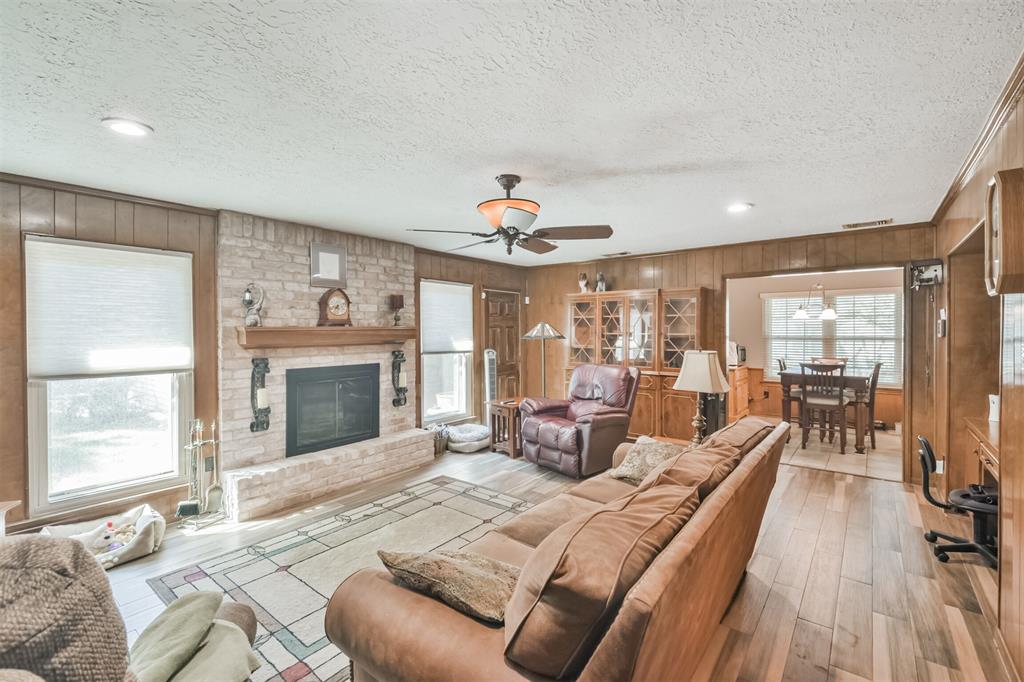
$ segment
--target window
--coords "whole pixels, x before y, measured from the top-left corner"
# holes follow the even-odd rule
[[[193,403],[192,272],[191,255],[28,236],[25,243],[26,315],[29,393],[30,504],[33,514],[51,512],[184,481],[184,446]]]
[[[806,294],[764,294],[764,335],[766,347],[766,377],[779,378],[778,359],[784,359],[788,365],[797,365],[801,362],[808,362],[814,357],[844,357],[848,359],[847,372],[863,376],[870,375],[876,362],[882,362],[878,385],[901,386],[903,373],[903,324],[902,291],[889,289],[852,291],[829,291],[826,299],[836,310],[838,317],[835,321],[819,320],[823,304],[822,298],[807,298]],[[807,305],[808,320],[794,320],[793,316],[800,305]]]
[[[423,280],[420,284],[420,296],[422,419],[424,423],[459,420],[471,415],[471,376],[473,341],[473,287],[469,285]]]

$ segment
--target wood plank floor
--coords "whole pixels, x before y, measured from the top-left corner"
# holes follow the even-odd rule
[[[971,556],[954,556],[947,565],[936,561],[922,535],[926,527],[968,535],[966,519],[946,515],[925,503],[918,487],[848,474],[782,465],[747,576],[700,663],[697,680],[1009,680],[998,651],[993,626],[997,591],[996,574]],[[260,521],[234,525],[222,524],[191,535],[173,529],[158,554],[109,571],[115,595],[133,637],[164,608],[144,580],[303,524],[342,505],[362,504],[405,486],[440,475],[448,475],[538,503],[575,484],[557,473],[494,453],[463,455],[449,453],[427,466],[365,486],[336,499]]]

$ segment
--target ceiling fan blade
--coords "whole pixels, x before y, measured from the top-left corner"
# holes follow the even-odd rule
[[[530,237],[517,241],[517,245],[526,250],[539,254],[544,254],[556,249],[557,245],[548,242],[535,236]]]
[[[563,226],[537,229],[533,232],[533,236],[551,240],[592,239],[606,239],[613,235],[613,231],[610,225],[581,225],[579,226]]]
[[[466,234],[474,236],[488,238],[493,236],[497,233],[485,233],[465,231],[440,230],[430,229],[426,229],[408,228],[407,231],[434,233],[459,234]]]
[[[495,238],[487,239],[469,244],[451,249],[447,250],[447,252],[451,252],[460,250],[483,244],[488,244],[493,243],[499,239],[498,237],[493,237]]]

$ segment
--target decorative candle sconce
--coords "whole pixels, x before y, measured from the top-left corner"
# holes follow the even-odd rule
[[[269,371],[269,358],[252,358],[252,365],[250,393],[253,420],[250,424],[250,432],[268,431],[270,424],[270,413],[268,389],[265,384],[265,378]]]
[[[390,310],[394,313],[394,326],[398,326],[400,322],[400,312],[404,307],[404,296],[400,294],[395,295],[388,295],[388,301]]]
[[[393,399],[392,403],[394,407],[400,407],[407,404],[407,375],[401,368],[406,359],[403,350],[394,350],[392,353],[392,381],[397,397]]]

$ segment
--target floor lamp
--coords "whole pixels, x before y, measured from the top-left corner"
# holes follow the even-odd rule
[[[535,340],[539,339],[541,342],[541,352],[542,396],[546,397],[546,362],[545,341],[549,339],[564,339],[564,336],[550,325],[544,322],[538,324],[522,337],[525,340]]]
[[[728,392],[731,388],[722,372],[716,351],[709,351],[687,350],[684,354],[682,366],[677,379],[673,387],[674,390],[697,392],[696,412],[692,422],[694,431],[690,442],[696,446],[701,442],[706,420],[703,414],[703,404],[702,393],[720,394]]]

